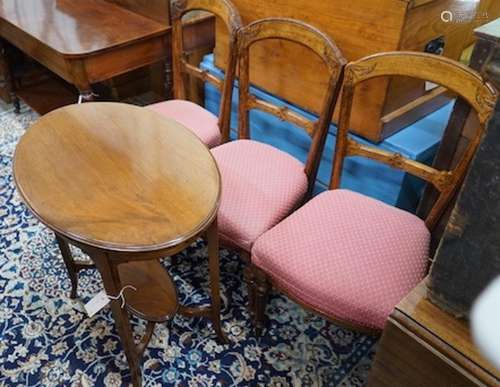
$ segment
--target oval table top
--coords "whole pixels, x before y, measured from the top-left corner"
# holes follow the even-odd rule
[[[180,124],[147,109],[127,104],[96,102],[67,106],[53,111],[39,119],[22,137],[16,148],[13,165],[15,182],[24,201],[38,218],[51,229],[75,241],[112,251],[154,251],[175,246],[193,237],[205,229],[215,219],[220,195],[220,176],[216,163],[207,147],[193,134]]]

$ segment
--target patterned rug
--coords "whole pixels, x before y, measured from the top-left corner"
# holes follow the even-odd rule
[[[0,114],[0,386],[119,386],[128,384],[130,377],[109,306],[90,319],[84,314],[81,302],[68,299],[70,284],[52,233],[35,219],[20,201],[13,184],[11,165],[15,145],[27,126],[37,117],[24,105],[22,114],[17,116],[10,110]],[[235,253],[222,250],[222,293],[233,292],[231,306],[224,297],[223,327],[231,341],[231,345],[218,345],[209,323],[202,319],[175,318],[170,325],[158,325],[142,362],[144,386],[176,385],[183,386],[360,386],[365,384],[376,344],[373,338],[338,327],[304,310],[281,295],[273,294],[267,311],[270,318],[269,328],[261,339],[254,338],[246,308],[247,296],[242,277],[242,265]],[[181,302],[195,306],[208,303],[207,262],[205,245],[200,241],[179,256],[179,263],[171,268],[167,258],[164,263],[170,270],[178,287]],[[85,302],[102,289],[101,279],[95,270],[80,274],[80,296]],[[139,337],[145,328],[144,322],[132,319],[134,331]]]

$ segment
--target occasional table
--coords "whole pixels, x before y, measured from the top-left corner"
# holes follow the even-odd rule
[[[125,289],[126,311],[119,299],[111,301],[111,309],[131,371],[134,386],[141,386],[140,357],[152,334],[155,323],[166,321],[178,313],[189,316],[204,316],[210,318],[220,341],[225,342],[220,320],[219,265],[218,241],[216,217],[220,194],[220,178],[218,168],[208,149],[186,128],[147,109],[121,103],[88,103],[68,106],[45,115],[34,124],[21,139],[16,149],[13,166],[16,185],[23,200],[37,218],[55,233],[59,245],[72,282],[72,297],[76,297],[78,271],[89,266],[72,258],[68,243],[80,248],[90,256],[102,277],[106,294],[116,297],[128,285],[133,285],[137,290]],[[174,283],[158,259],[178,253],[204,234],[208,243],[211,306],[197,308],[179,305]],[[127,311],[148,321],[146,332],[138,345],[134,341]]]

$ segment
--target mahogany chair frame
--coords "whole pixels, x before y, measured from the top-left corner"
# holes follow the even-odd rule
[[[221,93],[221,97],[218,124],[224,142],[229,141],[232,94],[237,62],[237,33],[242,25],[241,19],[236,7],[228,0],[176,0],[171,3],[172,35],[172,55],[174,98],[186,100],[186,76],[191,76],[206,82],[212,83]],[[211,74],[207,71],[187,62],[187,54],[184,49],[182,16],[193,11],[206,11],[216,16],[227,28],[229,35],[229,48],[224,81]]]
[[[297,126],[302,127],[312,139],[305,167],[305,172],[308,179],[308,191],[299,206],[309,197],[312,191],[328,130],[341,87],[341,82],[346,61],[335,43],[326,35],[317,29],[301,21],[287,18],[266,18],[254,22],[241,28],[238,33],[239,105],[238,139],[250,139],[250,110],[257,109],[276,116],[281,120],[290,122]],[[259,99],[250,93],[250,48],[256,43],[271,39],[289,41],[304,46],[322,59],[328,69],[329,77],[321,113],[317,121],[312,121],[293,111],[284,106],[279,106]],[[239,251],[244,262],[250,263],[250,252],[228,242],[222,241],[226,247]]]
[[[312,139],[304,169],[308,182],[307,191],[302,201],[297,206],[301,205],[311,196],[326,138],[340,91],[345,66],[347,62],[341,52],[333,41],[321,31],[301,21],[285,18],[266,18],[254,22],[240,29],[238,33],[239,83],[239,114],[238,139],[250,139],[250,110],[256,109],[278,117],[281,121],[286,121],[304,129]],[[250,49],[254,44],[268,40],[286,40],[304,46],[321,58],[327,69],[328,75],[326,89],[318,120],[312,121],[284,106],[279,106],[260,99],[250,93]],[[239,250],[244,261],[250,264],[250,252],[233,245],[227,246]],[[257,297],[252,291],[254,287],[250,287],[249,301],[251,310]],[[252,282],[251,272],[247,268],[244,272],[246,282]]]
[[[388,52],[369,56],[348,64],[345,68],[344,79],[340,108],[340,115],[331,180],[329,188],[333,190],[340,187],[343,164],[346,157],[359,156],[374,160],[416,176],[433,185],[440,194],[424,219],[427,228],[432,231],[463,181],[471,161],[479,145],[489,119],[493,113],[497,96],[495,89],[476,72],[468,67],[450,59],[430,54],[414,52]],[[467,101],[477,113],[479,124],[455,167],[450,170],[441,170],[407,158],[398,153],[383,150],[360,143],[348,136],[355,88],[361,83],[374,78],[395,75],[427,80],[445,87]],[[249,265],[245,274],[249,288],[249,293],[254,298],[250,301],[256,332],[259,336],[264,327],[265,311],[268,290],[273,286],[302,306],[340,325],[366,333],[379,335],[380,331],[349,323],[319,312],[312,307],[290,295],[273,281],[270,275],[254,265]]]
[[[450,59],[426,53],[412,52],[388,52],[370,56],[349,64],[346,68],[335,154],[330,189],[339,189],[344,159],[350,156],[360,156],[372,159],[409,173],[433,185],[439,192],[439,196],[424,219],[427,227],[432,231],[446,207],[463,180],[483,135],[488,121],[493,112],[497,95],[494,87],[483,79],[480,74],[470,68]],[[381,150],[371,146],[363,145],[348,137],[350,119],[355,87],[361,83],[374,78],[395,75],[415,78],[430,81],[446,88],[464,99],[477,113],[479,124],[455,167],[450,170],[440,170],[417,161],[406,158],[398,153]]]
[[[281,120],[286,121],[303,128],[312,139],[304,170],[308,179],[308,189],[306,198],[312,193],[324,145],[336,103],[340,90],[344,67],[347,62],[334,42],[322,32],[306,23],[297,20],[285,18],[266,18],[252,23],[239,30],[238,37],[239,74],[239,116],[238,139],[250,139],[250,127],[249,112],[254,108],[276,116]],[[312,121],[293,111],[284,106],[279,106],[260,99],[250,93],[250,48],[258,42],[272,39],[291,41],[307,48],[322,59],[327,68],[329,77],[327,82],[325,95],[318,120]]]

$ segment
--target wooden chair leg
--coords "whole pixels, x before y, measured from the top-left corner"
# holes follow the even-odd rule
[[[226,303],[226,307],[229,308],[234,304],[234,296],[235,294],[233,290],[230,286],[227,286],[225,290]],[[236,250],[238,253],[240,258],[245,265],[250,261],[250,255],[248,252],[240,250]]]
[[[217,219],[215,219],[207,231],[208,256],[209,260],[210,294],[211,292],[211,305],[210,309],[212,324],[217,336],[219,344],[225,344],[230,343],[222,329],[221,314],[221,304],[220,289],[221,285],[220,280],[219,246],[217,223]]]
[[[255,314],[255,297],[256,291],[255,289],[256,285],[255,281],[253,267],[250,265],[246,265],[244,272],[244,280],[246,284],[247,288],[248,296],[248,310],[249,314],[252,318]]]
[[[266,315],[265,313],[268,300],[269,293],[271,285],[266,275],[263,271],[252,265],[250,265],[248,269],[252,271],[253,281],[253,290],[252,290],[254,299],[253,302],[253,317],[256,337],[260,337],[261,336],[266,324]]]

